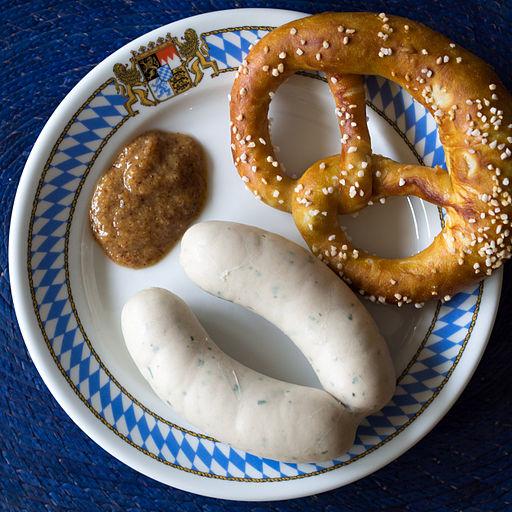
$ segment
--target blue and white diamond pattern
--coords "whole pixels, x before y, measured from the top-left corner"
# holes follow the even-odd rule
[[[213,34],[205,35],[204,38],[209,50],[210,57],[216,60],[220,70],[237,67],[240,65],[247,54],[250,46],[266,35],[267,31],[259,29],[241,29],[243,30],[223,31]]]
[[[158,98],[159,99],[171,97],[173,93],[168,81],[172,76],[172,71],[169,65],[164,65],[157,69],[158,77],[149,83],[152,85],[151,89],[154,90]]]
[[[394,120],[401,131],[413,145],[418,154],[422,155],[425,165],[430,166],[440,165],[444,167],[445,160],[444,151],[440,142],[436,123],[425,107],[414,100],[410,94],[395,83],[370,75],[366,80],[367,96],[372,103],[384,106],[383,112],[390,118]]]
[[[71,308],[64,267],[64,239],[71,206],[83,176],[104,141],[127,115],[123,105],[125,98],[117,94],[112,83],[108,83],[87,102],[58,142],[36,199],[36,208],[32,226],[30,270],[35,301],[44,333],[63,371],[84,401],[119,435],[137,447],[176,467],[222,477],[250,479],[291,478],[339,466],[377,446],[414,418],[447,378],[468,337],[478,302],[479,287],[459,294],[441,307],[437,322],[425,346],[408,372],[401,381],[391,402],[379,413],[366,419],[359,428],[354,446],[341,459],[312,464],[291,464],[260,458],[185,430],[163,421],[134,402],[107,372],[92,351]],[[428,165],[444,164],[444,155],[438,137],[435,123],[422,107],[397,86],[384,80],[368,77],[367,84],[369,96],[375,105],[396,121]],[[259,30],[229,31],[206,36],[211,56],[226,68],[239,65],[250,45],[266,32]]]

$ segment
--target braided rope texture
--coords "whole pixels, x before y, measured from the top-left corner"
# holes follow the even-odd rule
[[[0,511],[157,511],[164,510],[203,511],[370,511],[451,511],[512,510],[512,376],[508,363],[511,358],[512,298],[512,269],[506,268],[500,310],[488,348],[470,384],[452,410],[424,440],[390,465],[371,476],[342,489],[304,499],[269,504],[240,503],[204,498],[166,487],[139,474],[115,460],[82,433],[55,402],[31,362],[17,326],[10,295],[7,256],[9,218],[18,179],[33,143],[51,113],[78,80],[111,52],[148,31],[175,20],[213,10],[238,7],[275,7],[311,12],[331,10],[373,10],[407,16],[430,25],[491,63],[511,90],[512,86],[509,51],[512,46],[512,1],[444,0],[310,2],[293,0],[276,2],[163,0],[158,2],[107,0],[0,2],[0,57],[7,83],[0,89],[0,206],[1,210],[0,239]]]

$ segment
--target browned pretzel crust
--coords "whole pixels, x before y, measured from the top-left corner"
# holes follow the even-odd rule
[[[512,134],[511,97],[491,68],[478,58],[427,27],[407,19],[371,13],[326,13],[291,22],[271,32],[255,45],[241,67],[233,86],[230,103],[232,152],[239,174],[255,196],[271,206],[292,213],[298,228],[312,250],[360,293],[380,302],[421,304],[431,298],[447,299],[462,288],[492,273],[511,255],[510,233],[511,215]],[[269,136],[268,109],[273,93],[287,78],[298,70],[325,72],[335,101],[341,136],[341,153],[316,162],[297,181],[286,175],[277,159]],[[448,171],[398,163],[372,153],[365,115],[365,102],[362,78],[364,74],[381,75],[407,89],[435,117],[446,156]],[[445,227],[428,248],[411,257],[396,259],[380,258],[353,247],[339,224],[338,215],[359,210],[369,203],[392,195],[415,195],[446,209]]]

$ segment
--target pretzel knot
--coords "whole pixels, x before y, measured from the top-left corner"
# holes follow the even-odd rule
[[[512,171],[512,99],[492,70],[484,62],[423,25],[403,18],[369,13],[326,13],[291,22],[272,31],[252,48],[237,74],[231,94],[231,146],[235,164],[242,179],[255,196],[271,206],[291,213],[299,230],[312,251],[358,291],[374,301],[401,304],[413,302],[419,307],[430,298],[448,299],[462,288],[492,273],[511,255],[510,229],[512,209],[510,178]],[[315,162],[296,180],[285,173],[274,152],[269,133],[268,110],[274,91],[290,76],[299,70],[324,72],[334,99],[341,136],[341,153]],[[448,171],[416,165],[404,165],[372,153],[365,111],[364,74],[380,75],[399,84],[430,111],[437,123],[446,158]],[[394,259],[379,258],[353,246],[340,226],[338,216],[360,210],[370,203],[399,195],[414,195],[445,209],[444,227],[429,247],[410,257]]]

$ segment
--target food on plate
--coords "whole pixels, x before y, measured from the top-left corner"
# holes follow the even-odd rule
[[[367,415],[380,409],[392,396],[395,385],[395,374],[387,346],[372,318],[353,292],[326,267],[302,247],[276,234],[251,226],[228,222],[212,221],[192,225],[181,240],[180,262],[188,277],[207,292],[253,311],[275,325],[294,342],[311,364],[325,390],[352,410]]]
[[[200,212],[205,201],[207,188],[206,164],[202,149],[196,140],[186,135],[154,130],[140,135],[123,148],[112,165],[98,181],[93,194],[90,209],[90,222],[94,236],[105,252],[114,262],[132,268],[146,267],[159,261],[181,237],[183,233]]]
[[[128,301],[123,310],[122,317],[123,332],[129,352],[141,372],[158,396],[196,427],[219,440],[257,455],[290,461],[328,460],[344,452],[352,445],[356,427],[362,418],[338,402],[333,396],[322,390],[287,383],[263,375],[237,362],[220,350],[207,334],[189,307],[178,296],[159,288],[150,288],[140,292]]]
[[[293,21],[272,31],[252,48],[239,70],[232,89],[230,106],[232,154],[239,174],[255,196],[271,206],[292,213],[296,224],[311,250],[357,291],[375,302],[401,304],[413,303],[420,308],[427,299],[447,300],[464,287],[489,275],[510,257],[512,146],[512,98],[492,69],[481,60],[440,34],[414,21],[381,13],[327,13]],[[328,156],[312,165],[296,180],[286,175],[273,149],[267,118],[270,101],[279,85],[298,70],[324,71],[335,103],[341,137],[341,155]],[[365,115],[363,74],[376,74],[398,83],[430,112],[439,126],[439,135],[445,151],[448,171],[416,165],[400,164],[382,156],[372,154]],[[415,195],[445,209],[444,227],[428,248],[410,257],[394,259],[381,258],[355,247],[340,226],[338,215],[355,212],[367,205],[394,195]],[[303,169],[292,169],[299,175]]]
[[[331,459],[347,451],[353,443],[356,428],[364,417],[382,408],[392,397],[395,387],[395,373],[387,346],[369,315],[356,296],[321,263],[303,248],[275,234],[250,226],[226,222],[205,222],[189,228],[183,237],[180,260],[188,276],[206,291],[254,311],[280,328],[307,357],[325,390],[287,383],[265,376],[239,363],[221,351],[204,330],[188,306],[178,296],[159,288],[144,289],[129,300],[122,311],[122,330],[129,352],[141,372],[158,396],[201,431],[222,441],[260,456],[289,461],[307,462]]]

